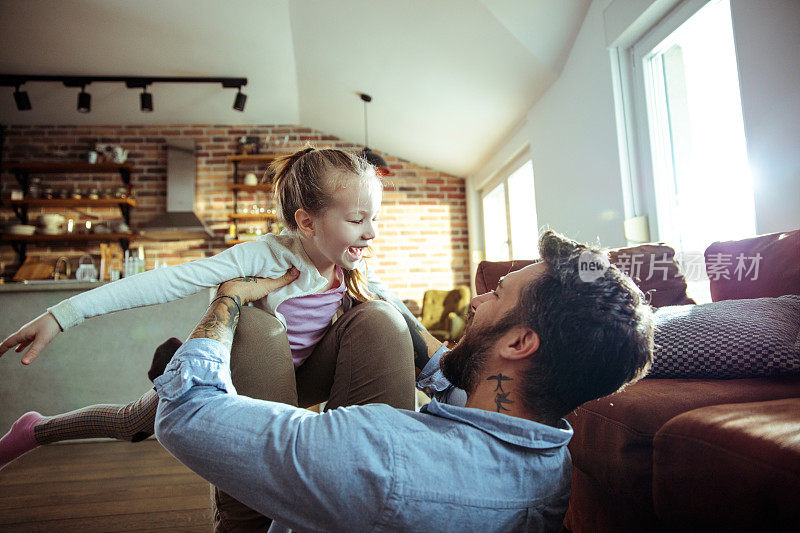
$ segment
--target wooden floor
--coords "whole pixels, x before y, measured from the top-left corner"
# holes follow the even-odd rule
[[[192,532],[212,532],[208,483],[177,461],[153,439],[141,443],[109,442],[63,444],[40,447],[0,471],[0,531],[82,531],[153,531],[162,530]]]

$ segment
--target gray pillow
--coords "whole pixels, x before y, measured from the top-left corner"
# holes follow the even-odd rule
[[[800,295],[789,295],[776,298],[728,300],[705,304],[662,307],[654,312],[655,324],[655,345],[654,362],[648,377],[679,378],[734,378],[772,376],[800,372]]]

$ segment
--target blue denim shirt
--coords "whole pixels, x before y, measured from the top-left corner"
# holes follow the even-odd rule
[[[438,371],[439,351],[425,368],[420,380],[439,395],[418,412],[395,409],[383,404],[343,407],[320,414],[283,404],[237,396],[229,375],[229,350],[221,343],[207,339],[190,339],[179,349],[163,375],[155,381],[160,400],[156,418],[156,435],[163,446],[188,467],[241,502],[276,520],[272,530],[283,528],[310,531],[558,531],[569,500],[571,463],[566,446],[573,430],[564,419],[557,428],[502,414],[442,403],[442,397],[458,394]]]

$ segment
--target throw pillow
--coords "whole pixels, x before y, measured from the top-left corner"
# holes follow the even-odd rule
[[[734,378],[768,376],[800,372],[800,296],[788,295],[780,297],[722,301],[707,304],[665,307],[655,311],[655,347],[654,362],[648,377],[687,378]]]

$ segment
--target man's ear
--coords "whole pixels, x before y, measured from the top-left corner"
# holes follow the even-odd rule
[[[538,334],[530,328],[522,326],[513,326],[499,339],[499,354],[501,358],[513,360],[523,359],[536,353],[539,348],[540,342]]]
[[[301,208],[301,209],[296,210],[294,217],[300,231],[304,236],[308,237],[312,237],[315,233],[314,224],[314,220],[312,216],[305,210]]]

